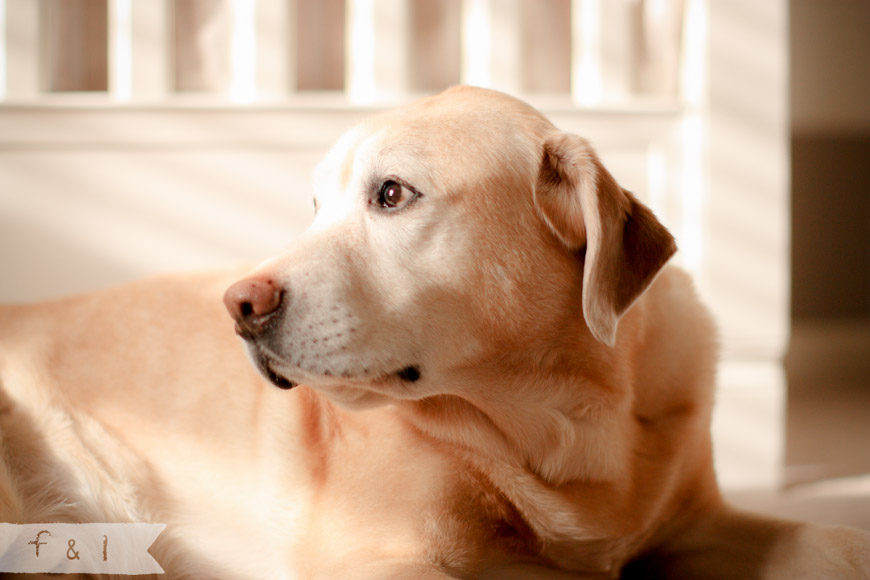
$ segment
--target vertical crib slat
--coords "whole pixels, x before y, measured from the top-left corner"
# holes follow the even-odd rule
[[[256,62],[257,58],[256,49],[257,49],[256,10],[257,4],[248,0],[230,0],[230,76],[229,97],[231,101],[238,103],[250,103],[256,98],[257,94],[256,80],[257,74]]]
[[[35,0],[5,0],[5,55],[6,59],[5,98],[12,100],[35,98],[40,92],[39,29],[39,2]]]
[[[601,77],[601,0],[572,0],[571,12],[572,26],[572,57],[571,92],[574,102],[586,106],[597,105],[602,101],[603,89]]]
[[[296,66],[295,43],[289,42],[291,31],[295,30],[296,0],[257,0],[255,17],[256,39],[256,89],[258,98],[277,98],[285,96],[296,84]]]
[[[170,5],[169,0],[109,0],[109,89],[112,97],[118,100],[152,100],[164,98],[170,89],[171,69]]]
[[[462,58],[462,77],[463,83],[517,93],[522,89],[521,19],[520,0],[464,0],[462,10],[462,35],[463,39]]]
[[[132,97],[132,31],[133,27],[132,10],[132,0],[109,0],[108,7],[108,89],[114,100],[125,101]]]
[[[644,0],[641,7],[640,58],[638,69],[639,90],[643,93],[673,98],[679,96],[681,68],[685,66],[686,59],[693,59],[696,55],[688,49],[703,50],[703,39],[694,47],[684,46],[687,35],[695,34],[686,27],[685,15],[688,9],[685,0]]]
[[[7,53],[6,30],[6,0],[0,0],[0,101],[6,98],[7,68]]]
[[[638,28],[637,23],[640,18],[640,7],[635,0],[610,0],[600,3],[600,37],[601,81],[603,96],[607,101],[614,103],[625,103],[635,92],[637,83],[636,79],[638,44]],[[661,0],[673,5],[672,0]]]
[[[408,33],[410,22],[407,0],[347,0],[347,32],[348,40],[346,56],[346,91],[350,102],[360,104],[399,97],[408,91]]]
[[[520,0],[490,0],[490,13],[492,21],[492,34],[491,65],[493,88],[516,94],[523,90],[522,81],[523,61],[521,35]]]
[[[132,94],[137,97],[158,98],[165,96],[170,90],[171,68],[171,55],[170,14],[171,4],[170,0],[132,0],[132,23],[131,46]]]

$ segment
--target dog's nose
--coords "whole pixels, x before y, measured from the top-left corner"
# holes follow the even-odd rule
[[[230,315],[236,322],[236,330],[239,335],[248,339],[256,337],[263,329],[278,309],[281,304],[283,293],[279,286],[270,278],[258,277],[242,279],[230,286],[224,294],[224,303]]]

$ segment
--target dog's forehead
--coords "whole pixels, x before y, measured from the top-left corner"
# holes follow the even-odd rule
[[[373,135],[379,135],[382,139],[378,144],[388,152],[397,148],[411,150],[417,153],[461,157],[520,141],[535,142],[542,132],[540,128],[550,124],[541,114],[525,103],[501,93],[469,87],[458,87],[439,94],[381,114],[371,119],[367,128]]]
[[[497,92],[465,87],[460,87],[377,115],[347,132],[336,144],[316,170],[315,179],[344,191],[353,177],[368,171],[404,177],[406,172],[416,172],[419,179],[452,176],[459,178],[495,170],[506,165],[515,166],[518,158],[537,159],[537,148],[542,138],[553,127],[542,115],[523,102]]]

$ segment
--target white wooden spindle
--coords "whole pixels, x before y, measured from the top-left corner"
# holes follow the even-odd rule
[[[705,203],[709,193],[707,184],[704,178],[706,169],[705,132],[707,128],[703,117],[705,104],[705,89],[707,80],[706,37],[706,10],[704,0],[690,0],[685,17],[679,19],[670,12],[675,6],[656,0],[653,4],[662,4],[655,15],[652,11],[647,11],[646,17],[660,19],[662,28],[674,32],[673,26],[666,23],[681,20],[685,22],[682,38],[659,38],[660,43],[665,44],[669,41],[670,46],[653,49],[651,63],[664,85],[659,85],[659,93],[669,86],[673,92],[679,84],[680,93],[678,97],[684,108],[680,129],[680,149],[682,157],[680,164],[681,225],[678,233],[681,244],[683,266],[696,275],[700,275],[704,253],[703,227]],[[682,58],[673,53],[674,46],[682,43],[685,47]],[[676,77],[678,68],[681,78],[678,84]],[[665,63],[669,58],[674,58],[674,63]],[[684,8],[680,0],[679,9]]]
[[[6,97],[6,89],[7,50],[6,38],[6,5],[5,0],[0,0],[0,102]]]
[[[171,22],[170,11],[174,3],[169,0],[132,0],[131,12],[132,16],[131,43],[132,64],[131,71],[132,94],[138,98],[161,98],[171,91],[172,66],[171,62],[172,46],[170,22]]]
[[[110,0],[109,7],[109,92],[115,100],[155,100],[164,98],[169,91],[170,81],[170,0]]]
[[[258,98],[279,98],[285,96],[291,88],[296,86],[295,57],[295,43],[290,42],[295,26],[293,22],[296,12],[295,8],[296,0],[257,0],[255,17],[256,67],[255,85]]]
[[[638,67],[639,88],[643,93],[674,98],[680,90],[679,82],[680,69],[687,59],[697,60],[697,56],[703,53],[703,35],[699,35],[696,25],[689,23],[686,19],[690,13],[697,10],[687,5],[685,0],[643,0],[641,8],[641,33],[640,60]],[[695,37],[699,39],[701,43],[694,41]],[[685,43],[691,40],[691,45]]]
[[[491,37],[492,33],[488,10],[488,2],[484,0],[464,0],[462,8],[462,18],[463,58],[461,74],[463,83],[483,87],[488,87],[492,86],[491,69],[490,65],[492,45]]]
[[[680,20],[683,24],[682,33],[676,48],[669,49],[676,53],[675,58],[677,81],[677,93],[684,106],[690,109],[697,110],[703,105],[708,81],[707,38],[708,34],[707,9],[705,0],[679,0],[679,6],[683,13]]]
[[[37,97],[41,89],[39,51],[39,2],[32,0],[5,0],[5,98],[9,100],[24,100]]]
[[[120,101],[125,101],[130,99],[132,95],[132,30],[133,26],[132,13],[132,0],[109,0],[108,9],[108,41],[109,45],[108,56],[109,60],[108,73],[108,91],[114,99]]]
[[[466,84],[496,89],[512,93],[522,92],[521,17],[519,0],[464,0],[462,8],[462,81]]]
[[[491,63],[493,88],[511,93],[520,93],[523,89],[522,82],[523,60],[521,48],[521,23],[520,0],[490,0],[490,6],[492,22],[492,42]]]
[[[584,106],[593,106],[601,103],[603,95],[601,64],[601,8],[602,0],[572,0],[571,11],[572,26],[571,91],[574,102]]]
[[[351,102],[361,104],[401,97],[408,90],[408,34],[410,21],[407,0],[347,0],[346,92]]]
[[[230,70],[231,74],[229,92],[229,99],[236,103],[249,103],[255,100],[257,95],[256,76],[257,45],[256,40],[256,3],[249,0],[231,0],[230,7],[231,28],[230,43]]]
[[[632,28],[632,24],[636,16],[637,5],[635,0],[610,0],[600,3],[600,22],[599,27],[601,90],[603,98],[612,103],[625,103],[632,96],[635,87],[636,49],[637,40]],[[673,30],[675,40],[679,40],[679,31]],[[677,58],[676,54],[668,54],[669,57]]]

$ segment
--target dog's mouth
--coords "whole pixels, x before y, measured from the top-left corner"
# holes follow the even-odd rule
[[[415,383],[423,377],[419,365],[408,365],[397,370],[374,376],[364,376],[358,377],[343,373],[338,375],[328,372],[318,373],[319,377],[312,375],[311,379],[324,378],[333,380],[346,381],[353,383],[366,383],[378,385],[398,380],[404,383],[410,384]],[[289,390],[299,385],[299,381],[292,380],[280,372],[275,368],[281,364],[268,354],[259,351],[254,357],[261,374],[265,377],[274,385],[284,390]]]
[[[299,385],[299,383],[292,381],[276,371],[273,367],[272,359],[262,354],[257,357],[257,362],[260,372],[273,384],[281,389],[288,390]]]

